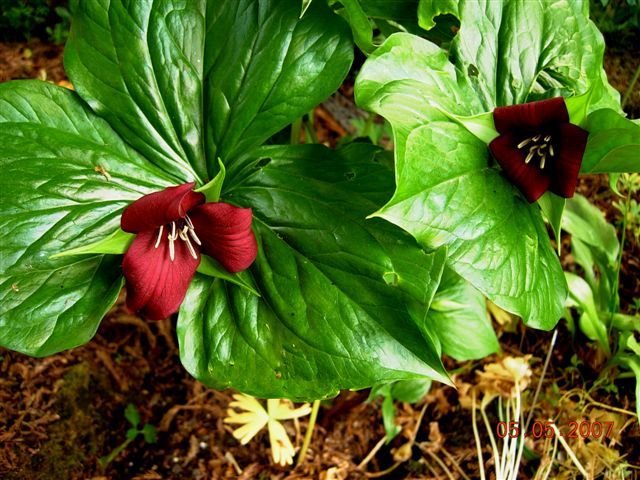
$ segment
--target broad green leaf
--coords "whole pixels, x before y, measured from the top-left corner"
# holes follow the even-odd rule
[[[204,89],[206,124],[205,137],[208,162],[220,157],[227,166],[229,175],[232,160],[260,145],[268,138],[306,113],[338,89],[349,70],[353,59],[353,46],[348,25],[334,14],[324,1],[313,1],[301,19],[299,2],[289,0],[224,0],[207,2],[207,35],[205,41],[204,71],[206,80]]]
[[[428,313],[427,322],[431,329],[436,332],[444,353],[459,361],[475,359],[480,359],[498,351],[500,347],[487,312],[485,297],[471,285],[450,269],[445,268],[441,281]]]
[[[578,308],[580,315],[579,322],[580,328],[589,339],[597,342],[606,353],[610,353],[610,349],[608,339],[607,327],[599,318],[592,291],[588,283],[578,276],[569,272],[565,272],[565,274],[569,288],[569,295],[567,301],[567,306]]]
[[[609,109],[601,109],[590,114],[587,119],[585,128],[590,132],[584,156],[581,171],[587,173],[609,173],[640,172],[640,126]]]
[[[562,307],[566,294],[566,286],[558,260],[553,251],[537,205],[529,205],[499,172],[489,166],[486,145],[462,127],[447,121],[434,121],[412,131],[407,140],[405,161],[396,170],[398,186],[393,198],[376,215],[386,219],[411,233],[421,244],[430,249],[449,246],[448,262],[451,267],[501,308],[521,316],[529,326],[545,329],[552,329],[562,312]]]
[[[447,382],[436,340],[424,319],[442,273],[445,251],[426,255],[407,234],[385,222],[363,218],[385,201],[393,187],[393,173],[371,160],[379,150],[368,144],[355,144],[337,152],[315,145],[264,148],[257,153],[248,178],[222,193],[225,200],[253,207],[255,231],[259,245],[259,256],[249,271],[261,296],[252,295],[244,289],[198,275],[194,280],[179,315],[178,332],[182,362],[191,374],[213,388],[233,387],[256,396],[312,400],[333,396],[341,389],[357,388],[403,379],[428,377]]]
[[[493,1],[456,3],[461,26],[448,54],[430,42],[409,34],[394,34],[366,60],[356,83],[356,97],[358,104],[385,117],[393,126],[396,151],[395,165],[397,189],[391,201],[376,214],[408,230],[426,248],[449,247],[449,262],[454,270],[502,308],[523,317],[528,325],[550,329],[560,316],[567,288],[559,263],[552,251],[541,216],[500,173],[490,160],[485,144],[494,136],[488,120],[494,107],[559,95],[570,96],[591,92],[590,111],[604,103],[617,109],[617,93],[603,83],[602,57],[603,47],[602,38],[586,15],[586,3],[558,1],[526,5],[520,0]],[[431,4],[430,9],[442,8],[451,11],[447,4]],[[551,219],[557,231],[560,214]]]
[[[72,26],[65,52],[65,67],[77,91],[99,115],[107,119],[126,141],[151,161],[184,182],[195,179],[201,184],[216,174],[218,157],[227,165],[236,156],[253,148],[309,110],[337,89],[349,69],[353,54],[347,25],[336,19],[324,2],[313,2],[301,19],[299,2],[288,0],[221,0],[217,1],[145,0],[133,2],[102,0],[87,2],[72,0]]]
[[[102,317],[114,302],[122,285],[118,257],[98,255],[51,258],[54,254],[101,240],[119,228],[120,212],[127,204],[145,194],[173,183],[173,179],[145,161],[122,141],[106,122],[94,115],[74,92],[39,81],[16,81],[0,84],[0,134],[2,179],[0,186],[0,202],[3,214],[0,224],[0,280],[2,287],[0,314],[0,345],[31,355],[43,356],[85,343],[93,336]]]
[[[451,56],[458,70],[467,74],[486,111],[490,111],[496,106],[509,105],[551,96],[571,97],[593,90],[590,109],[609,107],[620,111],[618,94],[607,82],[603,66],[604,39],[588,16],[588,0],[546,0],[534,2],[528,0],[450,1],[421,0],[419,9],[421,25],[426,28],[433,26],[433,16],[443,13],[452,13],[460,19],[460,28],[451,44]]]

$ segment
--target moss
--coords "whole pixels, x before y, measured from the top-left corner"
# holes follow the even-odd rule
[[[93,372],[89,364],[81,363],[70,368],[61,381],[60,388],[56,395],[53,409],[60,416],[60,420],[50,425],[47,431],[48,438],[36,454],[25,460],[23,469],[10,475],[7,480],[43,480],[76,478],[80,474],[91,470],[90,464],[95,464],[97,456],[103,449],[108,429],[108,421],[102,416],[98,406],[110,393],[108,379]]]

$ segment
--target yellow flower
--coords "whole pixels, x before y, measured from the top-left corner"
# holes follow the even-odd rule
[[[233,436],[240,441],[242,445],[246,445],[258,432],[266,426],[268,427],[273,460],[282,466],[292,464],[295,450],[288,436],[284,427],[279,421],[293,419],[308,415],[311,411],[310,405],[305,404],[295,410],[287,400],[271,399],[267,400],[267,411],[258,400],[253,397],[242,394],[237,394],[232,397],[236,400],[230,403],[224,423],[243,425],[233,431]]]

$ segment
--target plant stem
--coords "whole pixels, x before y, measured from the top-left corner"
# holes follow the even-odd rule
[[[619,303],[616,299],[619,287],[619,281],[622,259],[624,251],[624,247],[626,240],[626,233],[628,212],[630,207],[631,197],[631,189],[630,185],[627,185],[627,197],[625,202],[625,206],[623,214],[622,231],[621,236],[620,247],[616,264],[616,273],[612,288],[610,310],[610,318],[608,328],[608,332],[610,335],[612,327],[614,314],[619,307]]]
[[[635,85],[635,84],[640,76],[640,64],[635,71],[628,88],[623,97],[621,103],[621,107],[624,109],[625,106],[630,97]]]
[[[481,480],[485,480],[486,479],[484,466],[484,462],[481,447],[481,442],[479,434],[477,425],[476,410],[476,395],[475,390],[472,394],[472,427],[476,444],[477,453]]]
[[[291,125],[291,131],[290,142],[292,145],[296,145],[301,143],[300,140],[300,135],[302,124],[302,118],[297,118]]]
[[[301,449],[298,456],[298,460],[297,465],[300,466],[304,461],[305,456],[311,441],[320,405],[320,399],[313,402],[309,421]]]

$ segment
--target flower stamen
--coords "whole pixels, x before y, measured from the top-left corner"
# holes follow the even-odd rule
[[[554,153],[553,147],[551,143],[552,137],[551,135],[545,135],[543,139],[542,133],[534,136],[527,138],[519,143],[517,146],[518,149],[521,149],[533,142],[535,144],[531,146],[525,159],[525,164],[529,164],[535,155],[536,153],[541,158],[540,163],[540,169],[544,169],[545,167],[547,155],[546,149],[548,148],[548,154],[553,157]],[[544,140],[542,144],[538,143],[541,139]]]
[[[154,247],[155,248],[157,249],[159,247],[163,231],[164,227],[162,224],[159,229],[158,234]]]
[[[184,241],[186,244],[189,251],[191,255],[194,259],[197,259],[197,255],[194,248],[189,239],[187,232],[190,230],[188,226],[185,226],[182,231],[180,231],[179,235],[180,239]]]
[[[168,235],[169,245],[169,252],[170,260],[174,262],[175,254],[175,247],[174,243],[177,238],[178,238],[176,234],[176,227],[175,222],[171,222],[172,229],[171,234]]]

